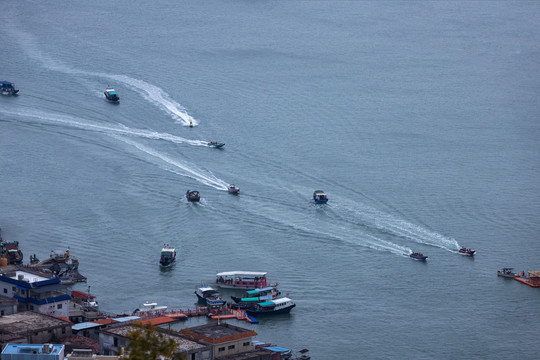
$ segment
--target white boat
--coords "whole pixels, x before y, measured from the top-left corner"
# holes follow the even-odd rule
[[[228,193],[233,194],[239,194],[240,190],[238,187],[233,184],[230,184],[228,187]]]
[[[167,310],[167,306],[158,306],[156,302],[152,303],[147,302],[149,303],[144,303],[142,307],[138,309],[135,310],[134,313],[158,313],[163,312]]]
[[[198,287],[195,293],[198,298],[198,301],[207,305],[211,307],[219,307],[223,306],[226,302],[221,297],[218,291],[208,286]]]

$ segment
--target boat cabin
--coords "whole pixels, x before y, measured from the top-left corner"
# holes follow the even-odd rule
[[[313,200],[314,200],[316,204],[324,204],[328,202],[328,198],[326,194],[321,190],[315,190],[315,192],[313,194]]]
[[[0,84],[0,90],[1,94],[6,95],[15,95],[20,91],[17,89],[15,89],[15,87],[14,83],[7,81],[1,81]]]
[[[267,283],[266,272],[235,271],[229,272],[222,272],[216,274],[216,284],[223,288],[232,288],[253,289],[267,287]],[[277,284],[272,285],[277,287]]]

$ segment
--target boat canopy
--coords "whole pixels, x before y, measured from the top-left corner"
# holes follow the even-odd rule
[[[228,272],[225,272],[217,273],[216,276],[248,276],[246,277],[253,276],[264,277],[268,273],[264,272],[259,272],[241,271],[232,271]]]
[[[201,287],[198,289],[202,292],[213,291],[217,291],[211,287]]]
[[[261,300],[257,297],[251,297],[249,298],[240,298],[241,302],[256,302]]]
[[[278,305],[289,302],[293,301],[289,298],[285,297],[277,299],[271,301],[273,304]]]
[[[258,305],[263,307],[266,306],[273,306],[278,305],[273,301],[266,301],[268,302],[264,302],[258,303]]]
[[[247,291],[247,294],[257,294],[261,292],[270,291],[274,289],[274,287],[267,287],[263,288],[260,288],[252,290]]]

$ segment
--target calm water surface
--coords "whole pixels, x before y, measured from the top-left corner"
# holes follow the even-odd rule
[[[244,270],[265,271],[298,305],[289,315],[269,318],[256,325],[238,323],[259,333],[257,339],[297,350],[308,348],[314,359],[535,359],[540,351],[538,340],[540,300],[539,290],[495,276],[500,267],[540,271],[540,186],[539,63],[540,58],[539,3],[535,2],[206,1],[98,2],[3,1],[0,6],[2,60],[0,78],[16,82],[21,96],[0,98],[0,224],[4,239],[19,241],[25,256],[48,257],[50,250],[71,248],[103,310],[127,314],[148,300],[179,309],[194,306],[196,285],[213,280],[216,271]],[[159,271],[158,256],[164,242],[176,247],[180,255],[171,271]],[[326,206],[316,206],[309,200],[314,189],[324,189],[331,200]],[[102,92],[109,83],[122,97],[119,106],[105,102]],[[186,189],[199,189],[203,199],[198,205],[185,202]],[[414,262],[407,255],[414,250],[430,256],[427,263]],[[474,259],[457,255],[460,245],[478,250]],[[225,191],[228,183],[238,184],[242,194],[236,198]],[[211,139],[227,143],[221,151],[205,146]],[[197,326],[198,319],[174,327]]]

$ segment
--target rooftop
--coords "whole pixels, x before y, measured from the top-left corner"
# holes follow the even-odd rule
[[[41,344],[7,344],[2,353],[2,355],[23,354],[59,354],[63,349],[65,345]]]
[[[35,331],[41,329],[55,328],[65,326],[71,326],[71,323],[48,315],[29,311],[28,311],[0,317],[0,333],[20,334],[25,335],[30,328]]]
[[[181,330],[183,334],[209,342],[213,343],[217,343],[255,336],[258,334],[253,331],[225,323],[220,324],[216,323],[212,323]]]

